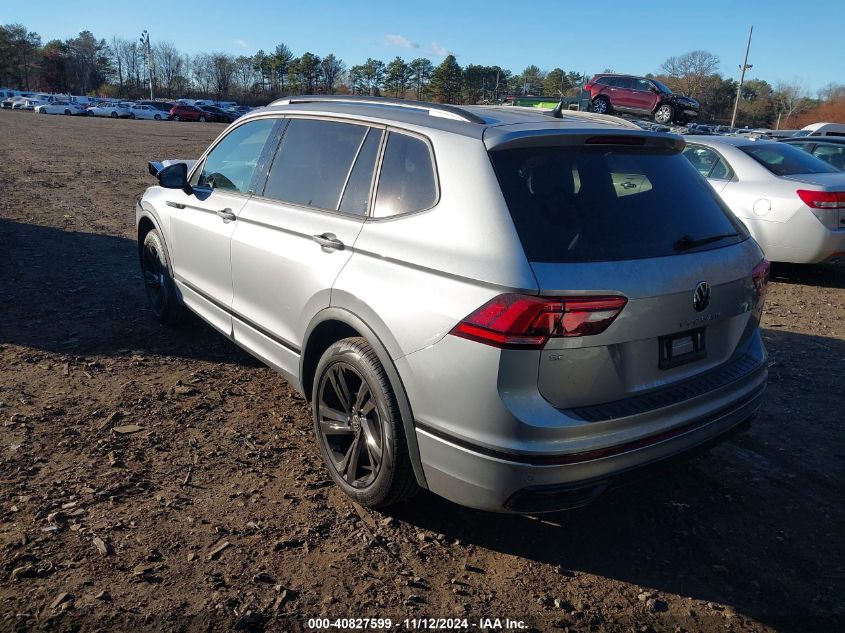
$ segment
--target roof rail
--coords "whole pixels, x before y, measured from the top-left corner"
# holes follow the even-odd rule
[[[304,95],[280,98],[274,101],[269,105],[286,105],[302,103],[331,102],[348,103],[362,105],[370,105],[396,107],[427,111],[429,115],[479,124],[487,124],[484,119],[468,111],[457,106],[427,102],[394,98],[353,95]]]

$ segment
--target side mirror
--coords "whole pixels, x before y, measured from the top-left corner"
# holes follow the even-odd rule
[[[180,189],[189,195],[193,193],[193,189],[188,182],[188,166],[184,163],[176,163],[163,167],[158,163],[149,162],[149,172],[157,177],[160,186],[171,189]]]

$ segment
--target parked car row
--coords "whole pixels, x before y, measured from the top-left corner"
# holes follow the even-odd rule
[[[5,97],[0,103],[3,108],[18,110],[31,110],[40,114],[79,115],[115,118],[231,123],[253,108],[246,106],[239,106],[233,102],[220,102],[216,105],[209,100],[180,100],[176,102],[154,101],[155,100],[122,101],[66,96],[39,94],[19,94]],[[1,97],[9,91],[2,91]]]

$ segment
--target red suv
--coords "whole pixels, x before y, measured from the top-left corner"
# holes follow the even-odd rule
[[[698,116],[700,107],[699,102],[692,98],[674,94],[670,89],[658,80],[626,75],[608,74],[597,74],[584,87],[590,91],[593,112],[609,114],[614,112],[653,117],[654,121],[661,124],[677,123],[682,125]]]
[[[202,122],[211,121],[212,117],[209,113],[194,106],[190,105],[177,104],[172,107],[170,111],[170,119],[176,121],[197,121]]]

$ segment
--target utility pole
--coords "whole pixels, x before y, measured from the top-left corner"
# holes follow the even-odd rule
[[[150,91],[150,101],[154,100],[153,89],[153,85],[154,65],[150,42],[149,34],[147,30],[143,30],[140,39],[141,44],[144,48],[147,65]]]
[[[746,70],[751,68],[754,66],[747,64],[753,30],[753,24],[750,29],[750,30],[743,64],[739,67],[741,71],[740,80],[738,85],[737,94],[733,111],[730,128],[734,128],[737,113],[738,105],[740,98]]]

